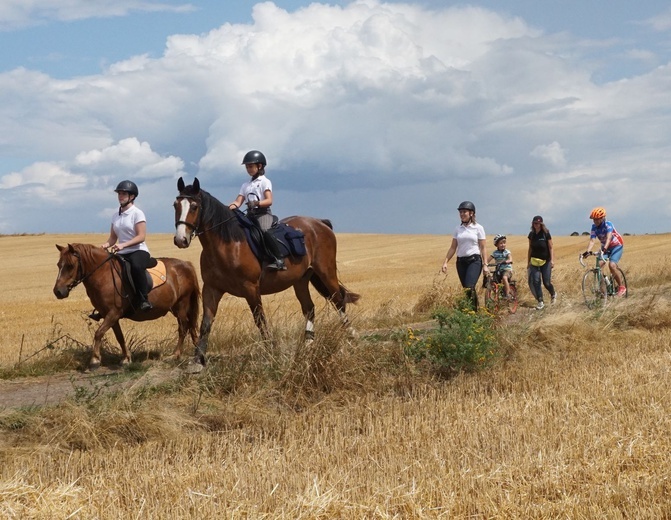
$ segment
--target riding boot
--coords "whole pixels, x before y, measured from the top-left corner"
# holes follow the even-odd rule
[[[274,261],[267,265],[268,268],[274,270],[286,270],[286,267],[284,261],[281,256],[278,245],[274,237],[268,232],[266,231],[263,233],[264,237],[263,241],[267,252],[269,256],[274,258]]]
[[[145,312],[149,311],[153,309],[153,305],[148,300],[147,296],[142,294],[139,295],[140,301],[140,310],[144,312]]]

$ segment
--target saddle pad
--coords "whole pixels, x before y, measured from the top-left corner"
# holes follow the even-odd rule
[[[150,276],[153,283],[151,288],[155,288],[165,283],[167,279],[166,272],[166,268],[164,262],[161,260],[157,259],[157,264],[155,267],[147,268],[147,272]]]

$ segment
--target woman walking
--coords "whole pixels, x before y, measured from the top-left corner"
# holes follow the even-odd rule
[[[460,225],[456,227],[450,247],[447,252],[441,271],[446,274],[448,261],[457,253],[456,268],[461,284],[467,290],[467,295],[472,301],[474,310],[478,310],[478,301],[476,288],[481,272],[486,274],[490,271],[484,261],[487,257],[486,252],[486,237],[484,227],[476,222],[476,206],[470,201],[464,201],[459,206]]]
[[[551,281],[551,275],[554,264],[554,252],[551,234],[543,221],[542,215],[533,216],[531,230],[528,236],[529,243],[528,252],[528,283],[532,294],[537,301],[536,309],[540,310],[544,308],[544,301],[541,283],[549,293],[551,298],[551,303],[555,304],[557,297],[557,293]]]

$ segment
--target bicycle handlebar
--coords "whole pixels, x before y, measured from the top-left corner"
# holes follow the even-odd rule
[[[604,252],[600,250],[597,252],[588,251],[588,256],[596,256],[600,259],[603,260],[604,258],[603,253]],[[584,262],[584,253],[580,253],[579,256],[579,260],[580,264],[584,267],[588,267]]]

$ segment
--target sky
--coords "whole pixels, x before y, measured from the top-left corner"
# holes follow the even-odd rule
[[[452,234],[458,222],[457,205],[471,199],[487,234],[528,234],[532,217],[540,213],[553,235],[588,231],[590,209],[603,205],[619,233],[641,234],[671,232],[671,6],[661,1],[604,0],[549,2],[528,0],[453,2],[449,0],[386,1],[371,0],[316,2],[301,1],[61,0],[3,0],[0,4],[0,212],[0,233],[108,233],[112,214],[117,210],[116,185],[126,178],[139,184],[138,206],[146,213],[148,234],[173,232],[177,178],[199,179],[201,186],[226,204],[234,200],[247,175],[240,161],[248,150],[260,149],[268,159],[267,174],[273,184],[274,214],[329,218],[340,233]]]

